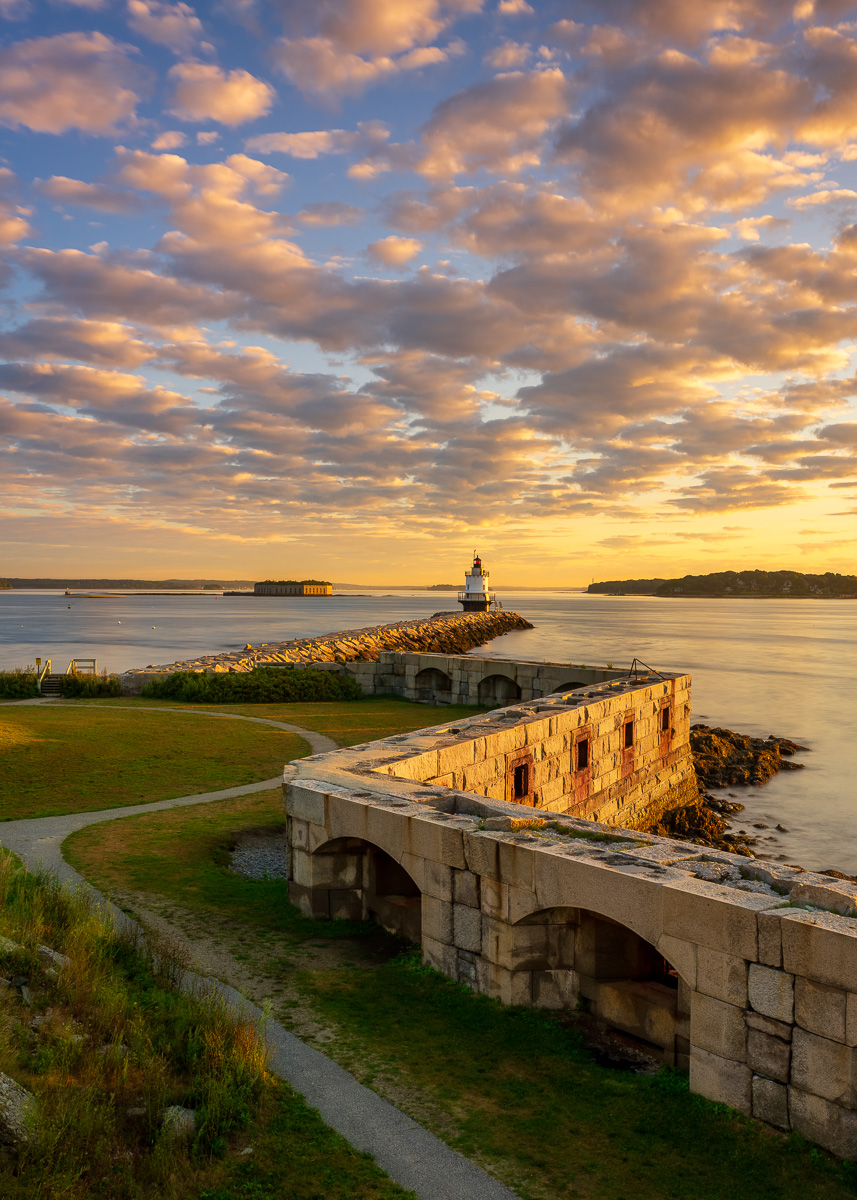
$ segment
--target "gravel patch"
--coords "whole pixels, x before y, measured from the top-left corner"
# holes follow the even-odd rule
[[[235,873],[249,879],[285,879],[289,878],[287,845],[284,835],[262,839],[248,839],[237,846],[230,856],[229,868]]]

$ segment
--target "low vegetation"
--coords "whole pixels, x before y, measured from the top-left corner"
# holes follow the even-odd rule
[[[55,705],[0,708],[0,755],[4,768],[0,776],[0,813],[5,820],[97,810],[200,793],[270,779],[281,774],[284,763],[308,752],[308,745],[296,735],[262,725],[224,719],[213,720],[197,714],[113,711],[95,703],[84,708]]]
[[[65,698],[79,698],[116,697],[121,694],[121,686],[118,676],[105,673],[97,674],[85,674],[69,673],[61,676],[59,682],[61,695]]]
[[[227,672],[212,674],[189,672],[179,672],[163,675],[145,684],[141,693],[143,698],[171,699],[187,702],[217,703],[240,702],[247,703],[344,701],[360,699],[362,692],[360,686],[351,676],[325,671],[287,667],[281,668],[257,668],[247,673]]]
[[[0,974],[9,977],[0,992],[0,1070],[30,1095],[18,1135],[0,1149],[0,1194],[8,1200],[83,1200],[94,1196],[122,1200],[154,1195],[165,1200],[236,1200],[240,1197],[349,1200],[407,1200],[408,1195],[338,1137],[290,1089],[270,1076],[259,1032],[213,996],[175,990],[185,964],[169,945],[142,942],[132,930],[118,930],[84,891],[73,893],[23,869],[11,855],[0,852],[0,936]],[[180,1127],[174,1118],[183,1109],[186,1126]]]
[[[39,694],[36,674],[33,667],[0,672],[0,699],[21,699],[34,698]]]

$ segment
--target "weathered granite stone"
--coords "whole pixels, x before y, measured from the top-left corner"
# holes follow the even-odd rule
[[[36,1101],[34,1095],[7,1075],[0,1072],[0,1144],[14,1146],[31,1140],[35,1137],[36,1127]]]

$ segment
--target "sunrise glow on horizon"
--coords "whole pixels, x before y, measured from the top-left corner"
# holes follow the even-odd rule
[[[837,0],[565,0],[235,0],[197,5],[150,0],[0,0],[0,283],[0,448],[3,476],[0,575],[266,578],[284,573],[372,584],[457,582],[476,546],[499,586],[581,586],[599,580],[753,568],[855,572],[857,499],[857,6]]]

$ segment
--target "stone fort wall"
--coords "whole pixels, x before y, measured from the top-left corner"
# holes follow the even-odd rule
[[[328,917],[371,918],[421,944],[424,961],[476,991],[510,1003],[556,1009],[586,1003],[600,1025],[635,1040],[661,1060],[689,1070],[691,1090],[784,1130],[794,1129],[842,1157],[857,1158],[857,885],[767,861],[753,860],[628,829],[626,809],[610,792],[628,713],[638,714],[642,757],[662,754],[658,714],[665,699],[677,708],[688,677],[676,676],[580,690],[289,764],[284,774],[292,900],[306,913]],[[569,774],[576,735],[588,725],[604,762],[603,788],[591,788],[584,812],[610,821],[584,819]],[[505,799],[516,778],[493,764],[525,753],[537,764],[560,764],[534,776],[534,794],[522,804]],[[666,758],[681,748],[685,726],[673,719]],[[685,758],[679,755],[665,765],[678,778]],[[549,786],[559,778],[568,790],[553,796]]]

